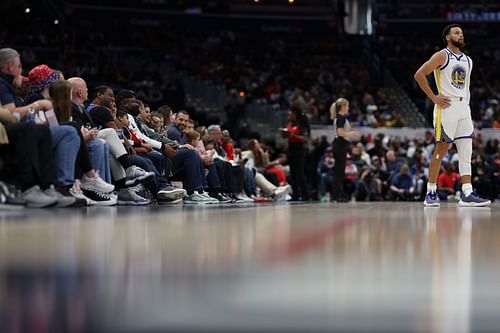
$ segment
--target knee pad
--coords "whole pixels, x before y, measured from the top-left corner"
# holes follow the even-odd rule
[[[472,139],[466,138],[468,139],[459,139],[455,141],[455,146],[456,144],[459,160],[459,170],[460,176],[471,175],[471,170],[472,148]]]

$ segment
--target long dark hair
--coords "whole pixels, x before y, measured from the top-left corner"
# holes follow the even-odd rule
[[[53,104],[55,114],[59,122],[68,122],[70,119],[72,110],[71,99],[71,85],[68,81],[64,80],[58,80],[49,85],[49,94]]]
[[[263,164],[264,158],[262,149],[258,149],[257,146],[258,141],[255,139],[251,139],[248,143],[247,145],[249,150],[253,151],[254,159],[255,166],[259,167],[263,166]]]
[[[297,107],[293,107],[289,110],[296,115],[296,120],[300,127],[306,130],[306,133],[301,133],[305,136],[310,136],[311,131],[308,117],[305,115],[301,108]]]

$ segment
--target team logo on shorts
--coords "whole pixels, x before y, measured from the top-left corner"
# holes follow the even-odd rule
[[[451,83],[455,88],[462,89],[465,87],[466,72],[464,68],[459,65],[456,65],[452,70],[451,79]]]

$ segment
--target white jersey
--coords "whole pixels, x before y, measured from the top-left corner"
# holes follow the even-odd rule
[[[435,70],[434,71],[434,77],[439,94],[447,97],[464,99],[468,103],[470,100],[470,77],[472,69],[472,59],[463,53],[457,55],[447,48],[446,48],[441,51],[446,53],[447,57],[445,63]]]

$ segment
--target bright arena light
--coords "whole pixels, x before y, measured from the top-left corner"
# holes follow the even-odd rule
[[[59,20],[55,19],[57,20],[54,20],[54,24],[57,25],[59,24]]]
[[[30,13],[30,8],[26,8],[25,11],[26,14]]]

